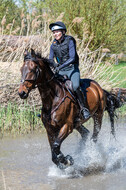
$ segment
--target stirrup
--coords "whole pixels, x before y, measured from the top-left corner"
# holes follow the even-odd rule
[[[87,119],[91,116],[89,110],[88,109],[84,107],[84,108],[81,109],[81,113],[84,119]]]

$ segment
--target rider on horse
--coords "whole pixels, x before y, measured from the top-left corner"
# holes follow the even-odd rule
[[[65,35],[65,34],[67,30],[65,25],[63,22],[57,21],[59,22],[51,23],[49,26],[50,30],[52,31],[54,36],[54,40],[50,48],[50,53],[49,58],[53,67],[55,68],[55,72],[56,72],[63,76],[66,75],[71,80],[73,85],[73,89],[79,101],[80,109],[81,109],[81,113],[84,119],[88,119],[90,116],[89,110],[85,107],[85,98],[81,90],[80,85],[80,79],[79,62],[79,58],[76,49],[76,43],[75,39],[71,36]],[[54,58],[55,58],[57,63],[55,63]]]

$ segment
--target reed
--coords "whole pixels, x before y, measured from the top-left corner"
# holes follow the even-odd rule
[[[18,106],[17,104],[7,103],[9,104],[5,107],[6,106],[0,106],[0,132],[3,137],[5,132],[7,134],[8,133],[14,135],[24,134],[32,132],[38,130],[44,130],[42,123],[40,118],[37,117],[37,114],[40,113],[40,110],[35,107],[29,106],[29,105],[25,103],[24,105]]]

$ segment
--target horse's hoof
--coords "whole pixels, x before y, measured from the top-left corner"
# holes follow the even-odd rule
[[[67,161],[67,166],[73,165],[74,163],[74,162],[73,158],[69,155],[68,154],[65,158]]]
[[[65,164],[61,163],[60,162],[57,166],[58,168],[62,170],[67,168],[67,166]]]
[[[58,168],[62,170],[65,169],[70,166],[74,164],[74,162],[73,158],[69,155],[68,154],[65,158],[65,163],[59,163],[57,166]]]

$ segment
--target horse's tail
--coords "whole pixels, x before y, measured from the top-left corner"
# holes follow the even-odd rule
[[[106,95],[106,106],[105,110],[107,111],[110,118],[111,126],[111,132],[113,135],[114,137],[115,135],[114,121],[114,117],[117,115],[115,115],[115,111],[116,109],[121,107],[123,104],[123,103],[121,99],[121,94],[120,92],[116,95],[112,93],[105,90],[104,91]]]
[[[107,99],[106,110],[109,110],[112,106],[112,110],[113,108],[114,110],[121,107],[123,105],[123,101],[121,99],[121,92],[119,91],[117,95],[112,93],[105,90],[103,91],[105,92]]]

